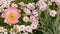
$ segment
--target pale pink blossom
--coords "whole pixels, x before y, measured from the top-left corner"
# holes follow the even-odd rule
[[[51,0],[51,2],[54,2],[58,5],[60,5],[60,0]]]
[[[19,31],[25,31],[25,25],[20,25],[19,27]]]
[[[0,27],[0,32],[4,32],[4,27]]]
[[[31,11],[29,9],[25,8],[24,7],[24,11],[26,15],[30,15],[31,13]]]
[[[57,13],[55,10],[51,10],[50,12],[50,16],[55,17]]]
[[[33,29],[36,29],[37,27],[37,25],[35,24],[31,24],[31,28]]]
[[[21,5],[23,7],[26,5],[22,2],[20,2],[19,5]]]
[[[24,16],[23,20],[24,22],[28,22],[29,21],[29,17],[28,16]]]
[[[29,3],[28,5],[27,3],[27,8],[29,8],[31,10],[35,9],[35,4],[33,3]]]
[[[45,11],[47,9],[47,5],[44,1],[40,0],[39,0],[37,4],[39,7],[40,12],[41,11]]]
[[[28,32],[32,32],[32,28],[30,26],[26,26],[25,30]]]

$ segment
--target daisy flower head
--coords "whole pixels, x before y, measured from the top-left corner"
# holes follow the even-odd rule
[[[8,7],[9,7],[11,3],[13,0],[1,0],[0,3],[1,1],[1,6]]]
[[[24,8],[24,11],[26,15],[30,15],[31,13],[31,12],[28,8]]]
[[[18,32],[19,32],[19,25],[14,25],[13,28],[15,30]]]
[[[48,1],[48,5],[52,5],[52,2],[50,1]]]
[[[29,17],[28,16],[24,16],[23,19],[24,22],[28,22],[29,21]]]
[[[10,3],[14,0],[0,0],[0,9],[1,7],[0,11],[1,10],[0,12],[4,12],[5,9],[3,8],[7,8],[12,4]]]
[[[29,3],[28,5],[27,3],[27,8],[31,10],[35,9],[35,4],[33,3]]]
[[[35,24],[31,24],[31,28],[33,29],[36,29],[37,27],[37,25]]]
[[[55,17],[57,13],[55,10],[51,10],[50,12],[50,16]]]
[[[30,26],[26,26],[25,30],[28,32],[32,32],[32,28]]]
[[[19,27],[19,31],[23,31],[24,33],[25,29],[25,25],[20,25]]]
[[[58,7],[60,4],[60,0],[57,0],[56,3]]]
[[[51,0],[51,2],[55,2],[57,4],[55,5],[60,5],[60,0],[55,1],[57,0]]]
[[[4,34],[8,34],[8,30],[6,29],[4,29]]]
[[[0,32],[4,32],[4,27],[0,27]]]
[[[9,30],[5,29],[4,28],[4,32],[7,32]]]
[[[26,7],[25,6],[24,2],[20,2],[19,5],[21,5],[22,7]]]
[[[38,3],[39,9],[41,11],[45,11],[47,9],[47,5],[44,1],[40,0],[36,3]]]

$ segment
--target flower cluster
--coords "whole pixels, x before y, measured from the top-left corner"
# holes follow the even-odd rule
[[[14,25],[12,30],[12,28],[11,27],[10,33],[17,32],[15,33],[19,32],[17,33],[24,32],[30,32],[30,33],[37,28],[37,25],[33,24],[29,25],[31,26],[19,25]]]
[[[2,27],[0,27],[0,34],[7,34],[8,32],[8,30],[6,28]]]
[[[5,10],[4,8],[8,8],[10,5],[12,1],[15,1],[13,0],[0,0],[0,12],[1,12]]]
[[[47,9],[47,5],[44,1],[40,0],[35,4],[39,7],[39,10],[43,11]]]
[[[55,1],[57,0],[51,0],[51,2],[54,2],[58,5],[60,5],[60,0]]]
[[[12,25],[14,25],[13,28],[8,29],[10,30],[5,29],[4,27],[0,27],[0,32],[5,32],[5,34],[7,34],[7,33],[9,30],[10,34],[15,34],[23,32],[23,33],[28,34],[28,32],[31,33],[34,31],[32,30],[36,30],[40,24],[39,25],[40,21],[40,14],[42,14],[42,13],[47,11],[48,9],[48,14],[52,17],[57,17],[55,16],[59,13],[57,12],[59,11],[52,9],[51,10],[49,6],[53,6],[52,5],[54,2],[58,7],[60,5],[60,1],[59,3],[60,0],[56,0],[58,1],[54,0],[48,0],[50,1],[44,0],[40,0],[35,3],[34,2],[26,4],[23,2],[18,3],[14,4],[16,3],[12,2],[16,0],[0,0],[0,12],[2,13],[1,16],[4,20],[4,23],[6,23],[11,26]],[[25,23],[32,23],[29,25],[30,24],[26,25],[25,26]],[[24,22],[24,24],[18,25],[19,24],[21,23]],[[20,20],[21,20],[21,21],[20,22]]]

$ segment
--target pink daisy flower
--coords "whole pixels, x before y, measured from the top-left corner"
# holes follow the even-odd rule
[[[6,19],[5,20],[4,22],[6,22],[8,24],[14,24],[18,23],[18,20],[21,15],[20,16],[20,11],[15,7],[8,7],[10,8],[6,9],[4,13],[2,13],[2,17]]]

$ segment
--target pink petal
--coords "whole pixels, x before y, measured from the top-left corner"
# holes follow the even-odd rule
[[[4,12],[1,16],[1,17],[6,18],[6,14]]]
[[[5,19],[4,23],[5,22],[8,24],[15,24],[19,22],[18,20],[10,21],[12,20]]]

